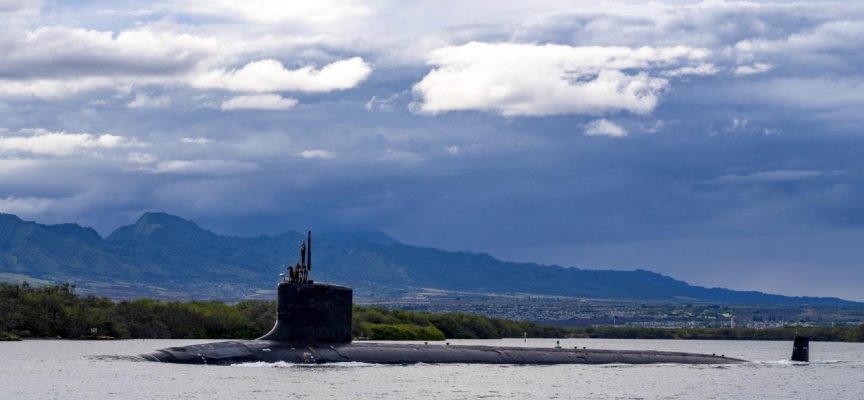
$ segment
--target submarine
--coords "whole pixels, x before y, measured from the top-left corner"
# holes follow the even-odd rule
[[[300,249],[302,262],[288,268],[277,288],[277,320],[271,331],[258,339],[229,341],[160,349],[140,356],[147,361],[188,364],[225,365],[262,362],[273,363],[321,364],[352,362],[377,364],[450,363],[485,364],[667,364],[735,364],[747,361],[728,357],[704,354],[658,351],[551,348],[535,348],[464,345],[373,343],[352,343],[352,310],[353,290],[348,287],[325,283],[317,283],[308,278],[312,268],[311,231]]]

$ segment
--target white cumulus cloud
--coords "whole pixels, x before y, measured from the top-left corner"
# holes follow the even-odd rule
[[[705,74],[713,72],[710,68],[698,67],[709,54],[704,50],[684,46],[668,47],[580,47],[507,43],[495,44],[474,42],[461,46],[446,47],[432,52],[428,62],[437,67],[413,87],[418,99],[413,105],[415,111],[432,114],[460,110],[477,110],[495,112],[505,115],[599,114],[605,112],[623,110],[639,114],[650,113],[658,103],[660,94],[669,86],[669,80],[660,76],[665,69],[682,72],[681,67],[693,64],[693,72]]]
[[[628,132],[622,127],[606,119],[598,119],[588,123],[585,128],[585,134],[592,136],[600,136],[623,137],[628,135]]]
[[[73,94],[90,91],[101,88],[112,87],[121,81],[104,77],[88,77],[86,78],[56,79],[26,79],[22,80],[0,79],[0,96],[32,96],[49,99],[61,98]]]
[[[373,69],[358,56],[350,59],[337,61],[327,65],[319,69],[309,66],[293,70],[286,69],[279,61],[271,59],[262,60],[249,63],[238,70],[215,69],[196,78],[193,82],[193,86],[204,89],[224,89],[233,91],[252,92],[298,91],[305,92],[326,92],[353,88],[366,79]]]
[[[228,110],[251,109],[270,110],[287,110],[292,108],[298,104],[298,100],[291,98],[284,98],[277,94],[260,94],[258,95],[250,95],[238,96],[221,103],[221,110]]]
[[[43,129],[22,130],[16,134],[0,134],[0,153],[26,153],[63,156],[69,155],[83,149],[96,148],[110,148],[127,145],[141,145],[136,141],[131,141],[115,135],[105,134],[98,136],[86,133],[49,132]]]

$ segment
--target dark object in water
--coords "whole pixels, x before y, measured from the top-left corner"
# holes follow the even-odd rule
[[[793,346],[792,361],[809,362],[809,337],[795,335]]]
[[[276,324],[270,332],[256,340],[233,341],[169,348],[142,355],[145,360],[174,363],[225,365],[254,362],[279,362],[317,364],[339,362],[355,362],[385,364],[429,363],[531,364],[645,364],[668,363],[691,364],[728,364],[744,362],[738,359],[699,354],[655,351],[579,349],[476,346],[427,345],[380,343],[351,343],[352,305],[353,290],[347,287],[312,282],[307,276],[299,280],[290,278],[278,283],[278,307]],[[306,247],[308,257],[300,267],[302,271],[309,271],[311,263],[311,232]]]

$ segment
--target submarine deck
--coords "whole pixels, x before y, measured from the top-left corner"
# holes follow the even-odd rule
[[[305,364],[321,364],[339,362],[355,362],[381,364],[444,363],[520,364],[659,364],[666,363],[689,364],[732,364],[746,362],[745,360],[713,355],[656,351],[587,349],[498,347],[488,346],[449,346],[438,344],[343,343],[290,344],[264,340],[233,341],[169,348],[142,355],[144,359],[151,361],[190,364],[228,365],[254,362],[283,362]]]

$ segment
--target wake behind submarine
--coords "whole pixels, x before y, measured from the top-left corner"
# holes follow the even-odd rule
[[[228,365],[252,362],[314,364],[353,362],[381,364],[442,363],[509,364],[652,364],[665,363],[688,364],[733,364],[747,361],[722,356],[688,353],[656,351],[512,347],[375,343],[352,343],[352,288],[316,282],[309,279],[311,268],[311,231],[306,242],[301,245],[301,263],[288,268],[289,272],[278,285],[278,306],[276,323],[270,332],[258,339],[230,341],[161,349],[141,356],[148,361],[189,364]]]

